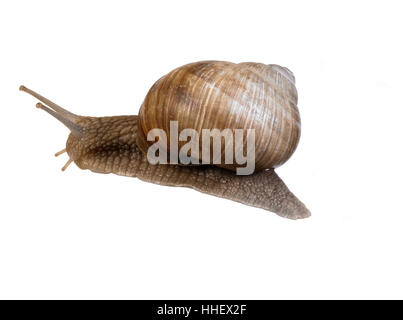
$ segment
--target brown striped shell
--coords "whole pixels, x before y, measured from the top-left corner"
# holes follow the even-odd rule
[[[148,132],[153,128],[163,129],[167,134],[167,143],[169,151],[170,121],[178,121],[179,131],[188,128],[196,129],[200,135],[201,129],[255,129],[255,171],[279,166],[289,159],[297,147],[300,135],[300,118],[297,106],[297,93],[293,74],[286,68],[276,65],[267,65],[259,63],[234,63],[219,61],[203,61],[185,65],[174,70],[158,80],[150,89],[139,111],[139,133],[137,137],[137,143],[142,151],[146,153],[148,147],[154,143],[146,140]],[[233,170],[241,165],[224,165],[218,165]],[[178,142],[179,149],[187,142]],[[221,149],[223,156],[225,146]]]

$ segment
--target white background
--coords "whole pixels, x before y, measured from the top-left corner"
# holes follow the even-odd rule
[[[1,181],[0,222],[0,298],[172,298],[258,298],[403,298],[402,119],[402,56],[402,8],[397,1],[214,1],[171,1],[4,1],[0,3]],[[278,172],[289,187],[311,210],[312,218],[299,221],[283,219],[272,213],[181,188],[161,187],[134,179],[82,171],[72,164],[66,172],[59,171],[68,157],[53,158],[53,154],[64,147],[69,130],[35,107],[36,100],[18,90],[20,83],[34,89],[75,113],[94,116],[136,114],[145,95],[153,82],[177,66],[207,58],[237,62],[249,61],[280,64],[292,70],[296,77],[302,123],[302,136],[296,153]]]

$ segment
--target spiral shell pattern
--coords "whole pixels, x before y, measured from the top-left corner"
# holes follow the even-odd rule
[[[297,93],[294,76],[288,69],[277,65],[269,65],[247,62],[238,64],[221,61],[203,61],[185,65],[174,70],[161,78],[151,87],[139,111],[139,133],[136,141],[143,152],[154,142],[149,142],[146,138],[149,131],[154,128],[163,129],[167,134],[167,145],[169,151],[170,121],[178,121],[179,131],[188,128],[194,129],[199,133],[204,129],[244,129],[255,129],[255,169],[259,170],[277,167],[287,161],[296,149],[300,135],[300,118],[297,106]],[[236,164],[230,165],[218,165],[232,170],[240,166]],[[187,142],[178,141],[179,149]],[[221,146],[223,156],[225,146]]]

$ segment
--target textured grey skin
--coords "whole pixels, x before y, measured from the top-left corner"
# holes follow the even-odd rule
[[[257,172],[249,176],[237,176],[234,172],[213,166],[150,165],[145,156],[136,145],[137,125],[138,116],[116,116],[99,118],[89,117],[80,117],[75,122],[82,130],[82,134],[78,137],[70,133],[66,146],[67,152],[72,160],[82,169],[87,169],[100,173],[111,173],[131,177],[136,177],[144,181],[167,186],[177,186],[188,187],[204,193],[227,199],[271,211],[283,217],[294,219],[310,217],[309,209],[292,194],[273,169]]]

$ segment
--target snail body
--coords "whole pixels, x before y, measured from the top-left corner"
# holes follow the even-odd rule
[[[250,63],[237,64],[217,61],[206,61],[186,65],[176,69],[160,79],[151,87],[140,109],[139,115],[100,117],[79,116],[68,111],[33,91],[23,86],[19,89],[32,95],[41,101],[37,106],[54,116],[69,128],[71,132],[66,143],[66,148],[56,154],[67,152],[69,159],[63,170],[74,161],[79,168],[101,173],[113,173],[124,176],[136,177],[141,180],[161,185],[189,187],[201,192],[272,211],[281,216],[293,219],[309,217],[310,212],[289,190],[272,168],[282,165],[294,152],[300,136],[300,119],[297,107],[297,94],[292,73],[287,69],[279,66]],[[146,136],[154,128],[161,128],[167,132],[166,144],[171,151],[169,121],[177,121],[180,129],[190,127],[199,132],[203,129],[254,129],[256,133],[256,153],[255,172],[250,175],[238,175],[234,172],[240,164],[197,165],[167,164],[151,164],[147,156],[147,149],[151,146]],[[182,147],[185,141],[179,141],[177,147]],[[225,154],[225,144],[220,151]]]

